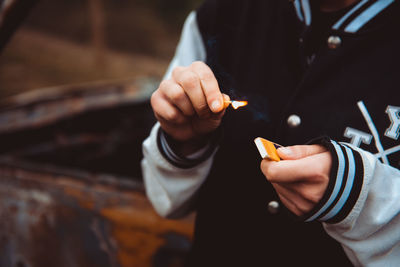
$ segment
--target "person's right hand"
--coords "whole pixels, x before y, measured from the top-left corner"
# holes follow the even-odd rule
[[[229,100],[228,96],[221,93],[216,79],[212,71],[207,65],[202,62],[194,62],[188,67],[178,67],[173,70],[171,79],[164,80],[153,94],[151,98],[151,103],[154,113],[162,128],[167,134],[177,141],[190,143],[204,138],[219,126],[224,113],[224,100]]]

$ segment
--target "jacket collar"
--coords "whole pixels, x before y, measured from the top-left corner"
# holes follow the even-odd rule
[[[377,16],[385,9],[395,2],[397,0],[362,0],[337,21],[332,27],[333,30],[337,30],[342,31],[349,33],[355,33],[364,27],[367,23],[371,21]],[[294,3],[295,10],[298,17],[306,26],[310,26],[312,21],[312,14],[311,9],[310,0],[295,0]]]

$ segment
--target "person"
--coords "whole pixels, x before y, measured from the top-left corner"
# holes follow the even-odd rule
[[[187,18],[177,50],[165,78],[152,96],[151,105],[158,121],[143,144],[144,157],[142,167],[147,194],[157,212],[166,218],[178,218],[196,210],[194,241],[187,265],[195,266],[400,266],[400,93],[399,89],[400,35],[400,2],[392,0],[299,0],[293,1],[269,0],[207,0]],[[253,140],[258,136],[285,145],[278,150],[281,162],[261,160]],[[224,106],[224,100],[248,100],[248,106],[235,110]]]

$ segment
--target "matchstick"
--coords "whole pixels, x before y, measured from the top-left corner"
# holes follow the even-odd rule
[[[224,102],[224,109],[228,108],[231,103],[232,105],[232,101],[226,100]]]
[[[249,103],[246,101],[235,101],[225,100],[224,102],[224,106],[225,110],[230,104],[235,109],[237,109],[241,107],[245,106]]]

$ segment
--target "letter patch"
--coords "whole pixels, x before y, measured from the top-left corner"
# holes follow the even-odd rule
[[[385,136],[386,136],[395,140],[397,140],[400,134],[400,107],[392,106],[388,106],[386,110],[386,112],[389,116],[391,123],[390,127],[385,131]]]
[[[349,127],[348,127],[345,129],[344,136],[351,139],[350,143],[355,146],[360,147],[361,143],[367,144],[368,145],[370,144],[373,137],[373,136],[369,134],[359,130]]]

